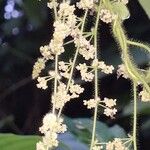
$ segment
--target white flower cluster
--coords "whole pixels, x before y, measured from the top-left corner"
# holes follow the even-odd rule
[[[94,0],[79,0],[81,1],[77,3],[77,7],[80,9],[92,9],[94,5]]]
[[[117,112],[117,109],[113,107],[116,106],[116,99],[114,99],[104,98],[103,102],[105,105],[106,106],[104,110],[104,114],[107,116],[110,116],[112,119],[113,117]]]
[[[64,2],[66,3],[61,3],[59,7],[58,16],[59,19],[54,23],[55,30],[54,31],[53,38],[50,43],[50,48],[53,53],[59,55],[64,52],[63,42],[65,38],[71,34],[72,29],[74,29],[76,24],[76,15],[75,17],[74,12],[75,8],[73,4],[73,6],[69,5],[69,2]]]
[[[69,89],[70,95],[68,92],[66,88],[68,87],[63,83],[61,82],[57,88],[57,92],[56,94],[52,96],[52,102],[54,105],[56,109],[61,109],[65,104],[66,103],[72,99],[77,98],[78,98],[81,93],[83,93],[84,89],[85,88],[83,88],[79,85],[78,84],[74,84],[74,81],[72,81],[69,87]]]
[[[50,60],[54,59],[54,57],[51,52],[50,49],[51,48],[47,45],[43,46],[41,46],[40,49],[40,51],[43,57],[47,60],[52,59]]]
[[[32,76],[33,79],[37,78],[41,72],[45,67],[45,62],[47,61],[43,58],[38,58],[38,59],[34,65],[33,67]]]
[[[54,23],[54,30],[53,39],[50,41],[49,45],[42,46],[40,47],[40,51],[43,57],[38,59],[33,68],[32,77],[34,79],[38,77],[42,70],[43,69],[45,68],[45,63],[47,60],[51,60],[54,59],[54,55],[59,55],[64,52],[63,42],[66,37],[69,36],[76,26],[76,17],[74,14],[75,6],[73,5],[69,5],[69,2],[64,2],[66,3],[61,3],[59,6],[58,14],[58,18]],[[48,3],[48,7],[52,8],[58,6],[57,2],[51,1]]]
[[[129,149],[125,146],[124,142],[121,142],[123,141],[119,138],[115,138],[112,142],[108,142],[106,145],[106,150],[127,150]]]
[[[97,100],[93,99],[91,99],[87,101],[88,100],[85,100],[83,101],[85,106],[87,106],[88,109],[91,109],[96,107],[100,101],[100,98],[95,99]]]
[[[76,66],[76,69],[80,71],[81,76],[82,80],[84,80],[90,82],[93,80],[94,76],[93,72],[96,68],[101,70],[101,72],[104,72],[106,74],[111,74],[113,72],[114,68],[112,65],[108,66],[102,61],[98,61],[98,59],[94,59],[92,65],[93,66],[88,66],[84,63],[82,64],[78,64],[80,65]],[[88,70],[92,68],[92,70],[88,71]]]
[[[102,106],[104,109],[104,113],[106,116],[110,116],[112,119],[113,117],[117,112],[117,109],[113,107],[116,106],[116,99],[103,98],[105,99],[102,101],[101,102],[100,98],[98,98],[95,100],[96,99],[91,99],[87,101],[87,100],[82,101],[84,102],[84,106],[85,104],[89,110],[90,109],[94,108],[98,105]]]
[[[47,82],[52,79],[56,77],[58,81],[59,79],[60,81],[61,77],[60,75],[55,73],[56,72],[51,70],[47,73],[50,74],[48,76],[40,77],[37,78],[38,84],[36,84],[38,88],[44,89],[44,90],[48,88]]]
[[[64,52],[63,42],[65,38],[69,35],[70,31],[70,29],[67,25],[67,24],[64,23],[59,20],[60,21],[56,21],[54,24],[54,28],[55,28],[53,36],[53,38],[50,43],[50,48],[52,52],[52,53],[56,55],[56,54],[59,55]]]
[[[70,72],[69,72],[72,66],[70,65],[73,63],[69,62],[71,63],[66,63],[63,61],[61,61],[57,64],[59,64],[60,75],[64,77],[65,78],[69,78],[70,74]]]
[[[42,141],[38,142],[36,148],[38,150],[47,150],[58,146],[58,142],[59,143],[57,138],[59,133],[64,133],[66,130],[66,126],[67,125],[63,124],[63,119],[61,118],[57,118],[56,115],[52,114],[53,113],[48,113],[48,115],[47,113],[43,119],[43,124],[39,129],[42,134],[44,134],[43,138],[42,136]]]
[[[92,67],[95,68],[101,69],[101,73],[102,72],[106,74],[111,74],[113,72],[114,68],[112,65],[109,66],[104,63],[104,61],[98,61],[98,59],[94,59],[92,63]]]
[[[145,90],[144,90],[140,92],[139,95],[141,97],[141,101],[146,102],[150,102],[150,93],[149,93]]]
[[[73,79],[70,85],[69,91],[71,94],[71,98],[78,98],[81,93],[83,93],[84,89],[84,88],[77,84],[74,84],[74,83]]]
[[[111,23],[116,17],[116,15],[111,13],[111,11],[110,10],[103,8],[105,9],[101,9],[100,14],[100,18],[103,22],[107,23]]]
[[[56,1],[50,0],[49,1],[47,4],[47,7],[51,9],[58,6],[58,3]]]
[[[48,88],[47,83],[47,79],[46,81],[45,77],[38,77],[37,81],[39,82],[37,85],[38,88],[44,89],[44,90]]]
[[[87,81],[90,82],[93,80],[94,76],[95,75],[91,72],[88,72],[88,67],[85,63],[83,64],[78,64],[80,65],[76,66],[76,69],[80,71],[81,77],[83,81],[84,79],[87,83]]]
[[[92,150],[102,150],[104,148],[102,146],[98,146],[96,145],[92,147]]]
[[[124,64],[120,64],[122,65],[118,65],[117,75],[117,79],[118,78],[121,76],[125,78],[125,79],[129,78],[129,76],[127,72],[126,68]]]
[[[55,107],[55,109],[59,109],[63,107],[64,106],[66,102],[70,101],[70,96],[67,92],[66,89],[66,85],[64,83],[60,83],[58,87],[57,88],[57,93],[54,95],[52,95],[52,102]]]
[[[86,60],[93,59],[95,55],[94,56],[95,52],[95,47],[89,43],[91,42],[87,40],[82,34],[80,30],[77,29],[73,31],[71,35],[74,37],[74,42],[76,47],[80,49],[79,50],[80,55],[82,55],[85,59]]]
[[[93,150],[102,150],[104,147],[101,145],[102,146],[98,145],[98,141],[97,138],[94,142],[92,149]]]

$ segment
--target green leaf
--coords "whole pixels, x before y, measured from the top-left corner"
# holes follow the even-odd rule
[[[0,133],[0,150],[35,150],[36,148],[36,143],[41,140],[41,137],[39,136],[33,136],[35,135],[31,136],[20,135],[10,134],[4,134]],[[70,149],[67,145],[62,142],[59,142],[59,148],[62,150],[70,150]]]
[[[89,145],[90,143],[91,135],[92,137],[93,120],[86,118],[82,118],[74,119],[66,118],[65,116],[65,123],[67,124],[68,128],[69,131],[77,137],[80,141]],[[96,129],[96,135],[98,140],[102,142],[109,142],[107,141],[111,140],[116,137],[126,137],[126,135],[125,130],[120,127],[121,126],[115,125],[112,127],[111,128],[106,125],[105,123],[98,121],[97,120]]]
[[[0,149],[3,150],[35,150],[36,148],[36,144],[40,139],[40,137],[38,136],[23,136],[11,134],[0,134]]]
[[[147,14],[150,19],[150,4],[149,0],[139,0],[140,3]]]

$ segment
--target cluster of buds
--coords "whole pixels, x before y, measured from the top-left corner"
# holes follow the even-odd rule
[[[101,101],[100,98],[96,98],[98,99],[91,99],[87,101],[87,100],[82,101],[84,102],[84,106],[85,104],[89,110],[90,109],[94,108],[98,106],[100,106],[104,108],[104,113],[105,115],[111,117],[112,119],[117,112],[117,109],[113,107],[116,106],[116,99],[103,98],[105,99]]]

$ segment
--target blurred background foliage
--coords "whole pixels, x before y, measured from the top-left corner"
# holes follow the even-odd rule
[[[23,134],[25,135],[38,134],[38,128],[41,124],[41,120],[44,114],[49,111],[50,107],[51,88],[45,91],[36,88],[36,82],[31,79],[32,68],[36,59],[40,56],[39,47],[48,43],[52,37],[53,29],[53,14],[47,7],[46,0],[40,2],[36,0],[0,0],[0,133],[6,133]],[[99,77],[101,88],[101,97],[110,97],[118,99],[118,106],[119,113],[113,121],[109,119],[99,113],[99,122],[97,134],[100,135],[100,140],[109,140],[114,137],[120,136],[129,133],[132,128],[132,101],[131,82],[122,78],[117,79],[116,73],[109,76],[100,75]],[[150,2],[147,0],[135,0],[129,2],[128,6],[130,10],[130,18],[124,22],[129,38],[131,38],[145,42],[150,44]],[[119,51],[110,33],[110,26],[106,25],[103,22],[99,32],[102,38],[100,38],[99,43],[101,47],[100,55],[102,59],[106,61],[106,64],[113,64],[117,69],[117,65],[121,64],[120,55]],[[144,150],[149,150],[148,146],[150,137],[150,104],[146,103],[142,103],[139,101],[138,106],[139,120],[138,118],[139,140],[139,149]],[[63,112],[65,116],[72,118],[91,118],[93,113],[82,106],[82,100],[87,99],[92,97],[94,89],[91,88],[91,83],[83,83],[77,77],[77,79],[86,89],[85,93],[79,99],[67,104]],[[88,119],[80,119],[79,123],[83,123],[83,126],[75,126],[74,119],[70,119],[66,117],[66,121],[69,127],[69,132],[79,139],[82,143],[87,143],[88,137],[90,137],[91,127],[86,127]],[[146,68],[148,65],[150,60],[150,56],[136,47],[130,47],[130,51],[140,68]],[[6,142],[3,134],[1,134],[0,139],[0,146],[4,145],[12,140],[12,135],[7,137]],[[3,147],[2,150],[8,150],[13,148],[8,147],[7,149]],[[67,58],[69,54],[68,54],[63,57]],[[14,141],[19,139],[15,137]],[[32,142],[28,144],[32,146]],[[107,132],[107,127],[110,127]],[[2,138],[4,142],[1,142]]]

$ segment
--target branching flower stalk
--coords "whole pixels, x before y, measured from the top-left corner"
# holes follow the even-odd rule
[[[39,57],[33,68],[32,77],[38,80],[37,87],[46,90],[48,87],[48,81],[49,83],[52,79],[54,83],[54,91],[51,98],[52,110],[44,116],[42,125],[38,130],[43,134],[42,141],[37,143],[37,150],[49,150],[57,148],[59,143],[58,138],[58,134],[63,133],[67,130],[67,126],[64,123],[62,116],[62,110],[67,102],[80,97],[80,96],[85,90],[82,86],[76,83],[74,77],[74,72],[78,71],[81,75],[81,80],[88,82],[94,82],[94,88],[95,92],[93,98],[92,97],[88,100],[83,100],[83,104],[89,109],[94,109],[94,113],[93,126],[90,145],[90,150],[129,150],[132,143],[134,150],[137,150],[137,101],[138,97],[144,102],[150,101],[150,68],[146,69],[140,69],[134,62],[129,50],[130,46],[135,46],[143,49],[148,53],[150,52],[150,48],[148,45],[128,39],[124,29],[123,28],[123,22],[130,16],[127,6],[128,0],[81,0],[75,4],[71,4],[70,1],[63,0],[58,2],[55,0],[49,0],[47,6],[54,11],[54,30],[53,37],[48,45],[42,46],[41,45],[40,50],[42,57]],[[111,24],[112,32],[119,46],[122,60],[122,64],[118,66],[117,77],[121,76],[132,81],[133,85],[134,105],[133,110],[133,128],[132,135],[126,138],[116,138],[113,140],[104,142],[98,141],[96,134],[96,124],[98,112],[98,108],[102,109],[107,117],[114,118],[114,116],[117,112],[116,105],[116,99],[105,97],[101,100],[100,95],[100,88],[98,84],[98,79],[99,73],[109,74],[113,73],[114,67],[111,65],[106,65],[104,61],[99,58],[98,53],[101,50],[98,46],[98,28],[101,20],[102,21],[107,24]],[[66,62],[62,59],[61,55],[67,52],[65,45],[74,43],[75,54]],[[88,22],[87,17],[90,15],[96,15],[95,22],[91,27],[89,31],[86,30],[85,23]],[[46,63],[54,60],[55,67],[48,71],[48,75],[42,76],[41,71],[46,68]],[[84,15],[78,17],[75,13],[76,8],[83,9]],[[138,95],[137,90],[137,86],[142,86],[143,89]],[[80,54],[83,58],[84,63],[77,61]],[[66,40],[68,36],[71,40]]]
[[[67,89],[67,93],[70,87],[70,85],[72,78],[75,67],[76,61],[78,56],[79,50],[79,45],[76,50],[72,65],[69,78],[68,81],[66,91]],[[81,27],[81,34],[83,34],[83,32],[85,24],[88,11],[87,9],[84,15]],[[60,108],[58,115],[59,118],[60,116],[63,108],[64,107]]]

